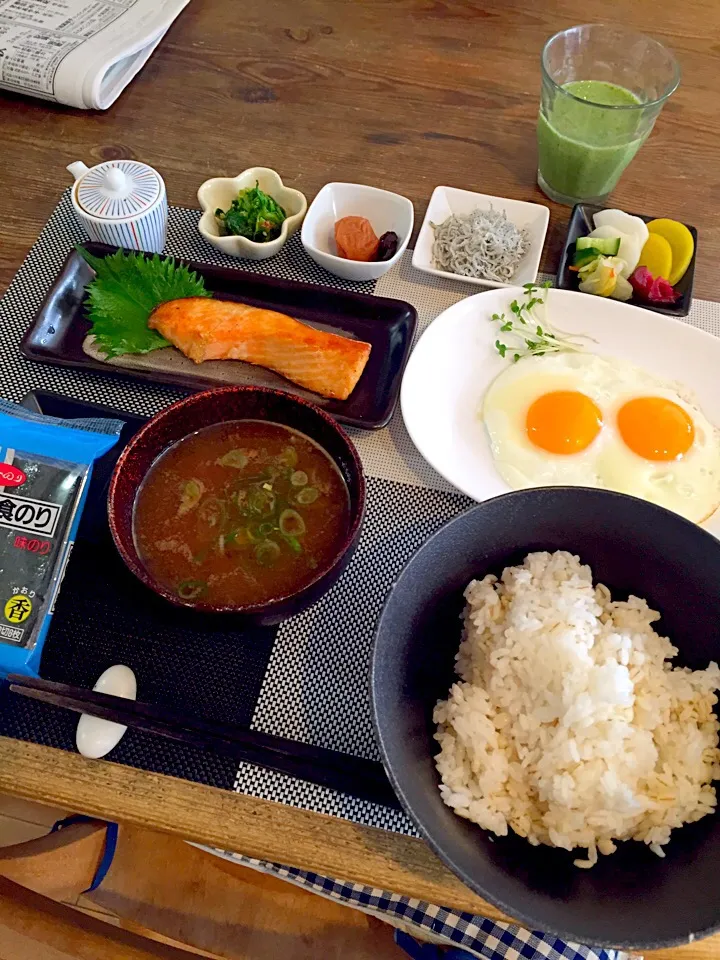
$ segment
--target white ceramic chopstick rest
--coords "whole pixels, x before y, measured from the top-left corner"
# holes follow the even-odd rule
[[[125,725],[87,715],[82,713],[78,723],[76,735],[76,743],[79,753],[86,757],[95,759],[103,757],[111,751],[121,740],[127,729]],[[105,670],[93,687],[94,691],[110,694],[132,700],[136,700],[137,690],[136,677],[131,669],[124,665],[114,665]]]

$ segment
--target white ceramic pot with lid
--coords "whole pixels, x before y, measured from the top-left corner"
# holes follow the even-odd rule
[[[165,243],[167,227],[167,198],[165,184],[159,173],[149,165],[133,160],[112,160],[89,168],[79,160],[66,167],[76,180],[71,192],[72,203],[76,216],[92,240],[115,246],[150,252],[162,252]]]

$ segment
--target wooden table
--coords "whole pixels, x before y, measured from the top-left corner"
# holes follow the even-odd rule
[[[489,193],[548,203],[535,186],[534,128],[539,91],[539,56],[544,38],[578,20],[616,19],[620,12],[593,0],[580,11],[571,0],[480,2],[473,0],[257,0],[193,0],[141,74],[108,112],[92,114],[0,94],[0,292],[5,288],[69,181],[64,165],[79,158],[90,164],[124,156],[148,161],[165,175],[171,203],[195,206],[197,186],[210,175],[232,175],[256,163],[273,167],[310,198],[329,180],[361,181],[397,191],[413,199],[419,224],[432,188],[441,183]],[[267,802],[34,745],[0,738],[0,791],[180,835],[193,840],[285,862],[496,917],[501,915],[462,885],[420,841]],[[720,167],[720,106],[715,85],[720,63],[720,7],[712,0],[638,0],[622,7],[622,23],[651,32],[675,50],[683,66],[683,84],[662,113],[657,129],[624,178],[615,196],[619,207],[679,218],[698,227],[700,238],[695,293],[715,300],[720,256]],[[551,224],[543,267],[554,270],[569,211],[551,204]],[[720,949],[712,940],[682,950],[707,955]]]

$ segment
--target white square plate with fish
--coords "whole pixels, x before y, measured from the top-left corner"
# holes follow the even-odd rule
[[[549,222],[549,208],[540,204],[482,194],[446,186],[439,186],[434,189],[413,253],[412,263],[415,268],[423,272],[453,280],[460,280],[477,286],[492,287],[504,287],[534,282],[537,276]],[[451,216],[472,214],[476,209],[491,210],[504,214],[521,231],[526,231],[528,247],[512,277],[506,282],[476,278],[444,270],[436,266],[433,256],[434,230],[432,224],[440,224]]]
[[[401,409],[409,435],[424,459],[451,484],[478,502],[508,492],[512,486],[501,476],[485,422],[487,393],[498,376],[532,363],[535,357],[512,364],[511,353],[503,360],[494,344],[509,337],[492,318],[493,314],[513,316],[510,304],[527,296],[520,287],[486,291],[459,301],[437,317],[420,338],[406,367],[400,394]],[[615,301],[564,290],[549,289],[544,323],[575,338],[583,337],[581,353],[552,354],[567,357],[585,356],[618,367],[628,364],[695,403],[695,409],[714,429],[716,440],[720,423],[720,393],[717,388],[717,372],[720,368],[720,339],[690,324]],[[598,401],[604,429],[616,428],[615,406]],[[647,388],[647,379],[639,378],[628,396],[662,395],[668,391]],[[716,509],[701,521],[704,528],[720,538],[720,509]],[[592,396],[590,380],[583,379],[583,391]],[[715,475],[720,474],[720,452],[713,469]],[[528,482],[527,487],[560,481]],[[695,416],[695,425],[700,431],[700,416]],[[564,483],[579,483],[577,477]],[[593,442],[584,453],[592,453]],[[619,489],[606,481],[607,488]],[[568,464],[574,458],[562,457]],[[598,485],[584,481],[583,486]]]

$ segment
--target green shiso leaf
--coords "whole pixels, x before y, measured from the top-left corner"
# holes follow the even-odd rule
[[[105,257],[96,257],[78,245],[77,250],[97,274],[87,288],[86,308],[96,345],[110,358],[126,354],[142,354],[171,345],[159,333],[148,328],[147,321],[152,311],[159,305],[167,301],[189,297],[212,297],[211,293],[206,290],[203,279],[171,258],[161,258],[157,253],[149,258],[140,253],[126,253],[118,251]]]

